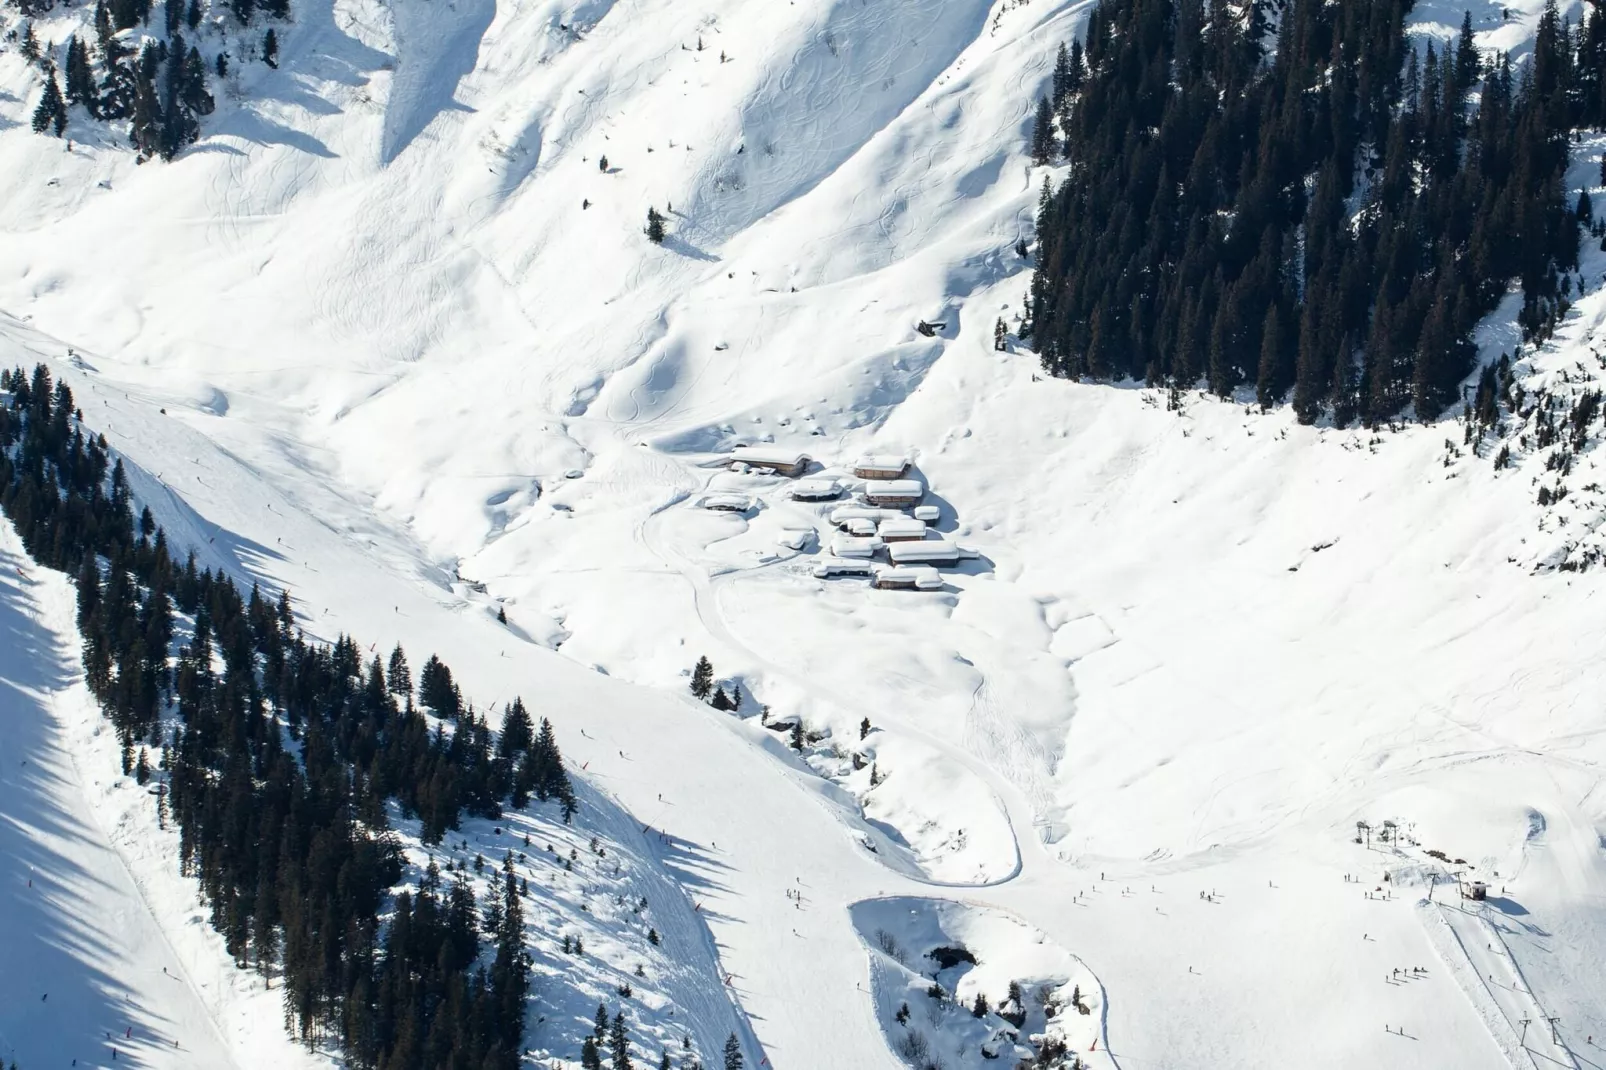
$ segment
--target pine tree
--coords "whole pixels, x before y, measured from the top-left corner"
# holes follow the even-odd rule
[[[645,232],[649,240],[655,244],[661,244],[666,236],[664,216],[653,207],[649,207]]]
[[[859,728],[859,737],[861,741],[867,737],[872,728],[870,720],[866,715],[861,721]]]
[[[691,678],[690,689],[693,695],[700,700],[707,700],[713,687],[713,668],[707,656],[701,656],[695,666]]]
[[[629,1051],[629,1042],[624,1013],[622,1009],[614,1015],[610,1033],[609,1044],[612,1061],[612,1070],[632,1070],[633,1064]]]
[[[732,1032],[729,1036],[724,1046],[723,1059],[724,1070],[742,1070],[744,1063],[744,1059],[737,1036]]]
[[[269,27],[266,32],[263,45],[263,60],[271,68],[277,69],[278,65],[277,59],[279,48],[275,28]]]
[[[790,736],[790,744],[793,749],[800,753],[803,749],[805,741],[805,736],[801,718],[793,723]]]
[[[87,47],[75,34],[68,38],[65,66],[65,102],[70,105],[75,104],[85,108],[92,116],[98,100]]]
[[[1056,153],[1056,140],[1053,125],[1053,111],[1048,97],[1041,97],[1038,102],[1031,141],[1031,156],[1033,163],[1040,166],[1050,164]]]
[[[386,674],[389,688],[392,694],[410,699],[412,690],[412,677],[405,653],[399,642],[390,654]]]
[[[41,56],[41,50],[33,26],[32,20],[28,19],[24,24],[20,49],[23,56],[30,62],[37,62]]]
[[[32,117],[32,128],[35,133],[50,133],[59,138],[64,134],[67,122],[66,105],[53,68],[48,75],[44,91]]]
[[[580,1059],[581,1070],[604,1070],[594,1037],[588,1035],[583,1042]]]
[[[709,704],[715,709],[723,711],[728,711],[732,709],[732,704],[722,686],[716,688]]]

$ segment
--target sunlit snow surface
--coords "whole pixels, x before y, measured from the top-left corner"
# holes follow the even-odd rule
[[[857,903],[960,900],[1040,933],[1101,983],[1107,1044],[1131,1065],[1522,1067],[1521,1017],[1559,1016],[1562,1048],[1542,1039],[1533,1058],[1600,1063],[1606,1028],[1606,827],[1599,574],[1534,573],[1570,535],[1533,504],[1542,464],[1501,472],[1462,449],[1458,423],[1379,434],[1318,428],[1189,395],[1180,414],[1146,390],[1036,380],[1031,354],[992,350],[995,319],[1014,325],[1031,266],[1017,255],[1043,181],[1021,155],[1036,93],[1086,5],[870,0],[740,3],[303,0],[275,72],[250,64],[197,145],[172,164],[139,165],[105,134],[75,121],[73,152],[25,128],[39,84],[13,51],[0,55],[0,160],[0,358],[51,361],[116,448],[177,545],[296,594],[309,632],[441,653],[481,706],[518,694],[557,721],[566,753],[641,823],[695,843],[709,861],[679,876],[718,948],[713,998],[737,1000],[772,1067],[898,1067]],[[859,580],[818,580],[781,534],[826,526],[828,507],[788,502],[782,481],[712,467],[729,446],[775,440],[836,466],[868,452],[911,452],[947,535],[981,554],[933,593],[871,590]],[[1417,907],[1426,848],[1464,859],[1497,888],[1486,919]],[[1533,367],[1538,376],[1586,365],[1606,303],[1592,293]],[[684,687],[699,654],[745,693],[742,718],[695,706]],[[1473,8],[1482,44],[1521,49],[1539,5]],[[802,760],[758,720],[758,703],[823,735]],[[1398,822],[1417,845],[1352,844],[1357,820]],[[760,505],[742,518],[698,509],[707,493],[747,493]],[[1411,14],[1424,34],[1454,31],[1461,8],[1434,3]],[[671,238],[659,249],[640,234],[649,204],[669,213]],[[83,11],[58,8],[37,31],[59,43]],[[1575,148],[1577,182],[1597,181],[1599,141]],[[1483,332],[1492,352],[1515,344],[1496,322]],[[1599,527],[1601,516],[1577,506],[1570,530]],[[1606,266],[1586,245],[1591,285]]]

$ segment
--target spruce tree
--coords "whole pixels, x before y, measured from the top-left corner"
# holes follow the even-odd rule
[[[665,240],[665,217],[653,207],[649,207],[645,232],[649,240],[655,244],[660,244]]]
[[[263,44],[263,59],[267,66],[277,69],[278,65],[277,61],[279,49],[275,28],[269,27],[266,32]]]
[[[1056,154],[1056,141],[1053,123],[1053,112],[1048,97],[1041,97],[1038,102],[1031,141],[1031,156],[1033,163],[1040,166],[1049,164]]]
[[[612,1059],[612,1070],[632,1070],[633,1064],[629,1051],[629,1041],[624,1012],[622,1008],[613,1018],[609,1040],[609,1046]]]
[[[695,666],[692,674],[690,686],[691,693],[698,699],[705,700],[709,697],[713,684],[713,668],[707,656],[701,656]]]
[[[66,106],[53,68],[47,78],[44,91],[32,117],[32,128],[34,132],[42,134],[49,133],[59,138],[64,134],[67,122]]]
[[[400,697],[405,697],[410,701],[412,689],[412,677],[405,653],[399,642],[391,652],[387,667],[387,680],[390,691]]]
[[[742,1070],[744,1063],[744,1059],[737,1036],[733,1031],[725,1043],[723,1053],[723,1062],[724,1070]]]

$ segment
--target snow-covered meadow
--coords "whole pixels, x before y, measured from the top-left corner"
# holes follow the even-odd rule
[[[1101,1047],[1133,1065],[1521,1067],[1520,1017],[1559,1016],[1560,1058],[1599,1063],[1606,1032],[1606,803],[1596,574],[1535,570],[1603,515],[1583,490],[1547,516],[1535,504],[1541,457],[1502,472],[1462,446],[1460,425],[1342,432],[1191,395],[1173,412],[1157,391],[1040,380],[1030,353],[993,350],[994,321],[1015,322],[1030,263],[1018,256],[1042,180],[1021,154],[1032,103],[1085,3],[801,0],[786,4],[306,0],[283,36],[280,70],[257,69],[174,164],[136,166],[129,152],[76,127],[72,152],[25,129],[39,79],[12,50],[0,54],[0,224],[0,360],[51,362],[119,452],[174,541],[241,575],[292,589],[308,632],[440,652],[482,707],[518,694],[557,722],[565,748],[619,827],[607,833],[656,909],[678,882],[712,937],[648,957],[700,1011],[716,1047],[732,1013],[751,1023],[752,1057],[782,1068],[899,1066],[866,904],[919,901],[927,925],[1022,925],[1101,986]],[[733,445],[790,445],[834,466],[869,452],[910,452],[950,535],[982,555],[929,594],[813,577],[821,509],[785,500],[786,481],[712,466]],[[1483,917],[1417,907],[1430,847],[1501,877]],[[1606,301],[1593,290],[1530,367],[1551,381],[1593,361]],[[276,1009],[202,994],[171,1013],[195,1036],[207,1020],[276,1039]],[[1481,44],[1520,48],[1540,5],[1475,6]],[[750,706],[718,714],[685,695],[691,665],[705,653]],[[72,651],[56,650],[60,674],[24,657],[4,670],[32,695],[68,690]],[[1357,820],[1414,825],[1419,846],[1352,843]],[[802,757],[759,720],[758,704],[820,736]],[[233,985],[207,934],[194,933],[186,966]],[[554,896],[546,926],[611,893],[599,886]],[[1460,6],[1426,4],[1411,15],[1425,33],[1459,26]],[[745,519],[699,508],[711,492],[761,500]],[[649,204],[669,214],[670,240],[654,248],[639,233]],[[1578,184],[1596,181],[1600,142],[1576,146]],[[84,815],[85,838],[124,855],[134,848]],[[0,1022],[0,1042],[23,1049],[26,1016]],[[40,37],[59,41],[81,10],[61,8]],[[177,941],[187,901],[149,931]],[[800,551],[778,538],[813,528]]]

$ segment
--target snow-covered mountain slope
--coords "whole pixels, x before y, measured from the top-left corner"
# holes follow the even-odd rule
[[[439,651],[479,701],[543,694],[586,776],[642,822],[697,845],[697,857],[665,860],[702,908],[757,1050],[779,1068],[900,1066],[856,903],[959,898],[1037,930],[1103,985],[1104,1047],[1135,1065],[1504,1066],[1527,1001],[1555,1017],[1578,1065],[1601,1061],[1585,1037],[1606,1037],[1606,826],[1599,613],[1592,574],[1534,573],[1568,536],[1534,506],[1542,459],[1499,472],[1463,447],[1457,423],[1381,434],[1314,428],[1194,396],[1177,413],[1150,391],[1038,381],[1031,355],[992,349],[993,322],[1015,314],[1030,264],[1019,258],[1041,180],[1021,155],[1032,101],[1086,5],[1045,1],[797,0],[780,4],[306,0],[284,37],[280,70],[250,69],[198,144],[170,165],[145,165],[80,124],[73,150],[25,131],[38,77],[1,53],[0,152],[0,360],[50,360],[119,450],[172,536],[226,567],[296,591],[310,631]],[[930,594],[813,578],[818,540],[783,550],[783,532],[828,529],[820,509],[786,501],[782,482],[710,467],[728,445],[774,439],[836,466],[868,451],[911,451],[952,536],[981,554]],[[1498,890],[1488,915],[1530,994],[1518,1000],[1417,902],[1430,848],[1467,861]],[[1553,376],[1599,346],[1600,292],[1587,296],[1532,368]],[[684,699],[685,673],[704,652],[750,702],[733,718]],[[1482,44],[1520,49],[1540,5],[1474,6]],[[801,761],[757,716],[758,703],[821,734]],[[1353,844],[1356,821],[1396,821],[1416,842]],[[759,498],[749,515],[716,517],[695,507],[708,491]],[[639,233],[649,204],[669,213],[671,238],[654,248]],[[1422,33],[1459,25],[1459,6],[1417,6]],[[1575,146],[1577,182],[1594,182],[1601,144]],[[1600,522],[1581,493],[1566,508],[1574,531]]]

